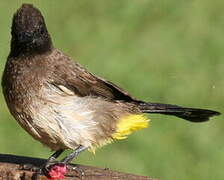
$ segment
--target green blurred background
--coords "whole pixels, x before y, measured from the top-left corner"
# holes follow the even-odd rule
[[[40,8],[45,18],[55,46],[81,63],[92,72],[112,81],[128,91],[133,95],[146,101],[170,103],[186,106],[209,108],[223,112],[224,108],[224,34],[224,1],[196,0],[108,0],[66,0],[62,1],[38,0],[27,1],[17,0],[0,0],[0,74],[2,74],[9,50],[11,18],[16,9],[24,2],[29,2]],[[200,124],[189,123],[173,117],[166,117],[159,115],[151,115],[151,127],[133,134],[128,139],[111,144],[98,150],[95,156],[88,152],[81,154],[76,162],[126,172],[150,176],[166,180],[224,180],[224,174],[224,129],[223,116],[215,117],[212,121]],[[31,138],[16,122],[10,114],[7,108],[1,90],[0,97],[0,153],[5,153],[45,158],[51,154],[50,150]]]

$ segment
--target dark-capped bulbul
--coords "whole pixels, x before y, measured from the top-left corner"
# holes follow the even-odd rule
[[[95,76],[62,52],[54,47],[43,17],[40,11],[31,4],[23,4],[16,12],[13,17],[11,32],[11,49],[6,63],[2,81],[3,92],[8,107],[11,113],[20,125],[35,139],[47,146],[56,151],[48,160],[44,167],[45,171],[53,161],[66,149],[75,150],[63,159],[60,163],[65,165],[68,163],[82,151],[88,149],[92,151],[115,140],[125,139],[128,135],[137,130],[148,127],[149,119],[144,113],[157,113],[167,115],[172,115],[191,122],[203,122],[209,120],[209,118],[220,113],[212,110],[181,107],[176,105],[146,102],[137,99],[133,97],[127,92],[110,82],[102,78]]]

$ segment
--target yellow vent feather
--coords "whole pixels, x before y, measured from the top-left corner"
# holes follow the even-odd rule
[[[133,132],[134,131],[139,130],[145,128],[147,128],[149,124],[149,120],[150,121],[146,116],[142,115],[129,115],[124,117],[118,121],[117,128],[116,132],[112,135],[113,139],[119,140],[127,138],[127,136]]]
[[[133,132],[137,130],[144,129],[142,128],[147,128],[149,125],[149,121],[150,121],[146,116],[142,115],[129,115],[124,117],[119,120],[118,121],[116,131],[113,135],[112,133],[112,138],[110,139],[106,139],[99,141],[97,145],[90,147],[88,150],[94,154],[95,154],[95,152],[96,148],[100,147],[112,142],[114,140],[120,140],[124,139]]]

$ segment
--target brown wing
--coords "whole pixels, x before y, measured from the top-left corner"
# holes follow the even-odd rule
[[[100,96],[108,99],[115,100],[123,100],[129,102],[138,101],[135,99],[125,91],[120,88],[114,84],[110,82],[96,76],[95,76],[89,72],[79,64],[74,62],[68,57],[64,55],[61,52],[61,56],[57,58],[58,60],[56,64],[55,63],[54,68],[52,76],[53,77],[51,83],[55,85],[56,86],[63,86],[74,92],[76,94],[80,96]]]

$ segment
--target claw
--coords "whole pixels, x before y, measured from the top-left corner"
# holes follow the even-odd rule
[[[76,166],[72,165],[74,166],[70,165],[68,167],[69,170],[76,171],[78,175],[76,175],[80,178],[82,178],[85,174],[82,168],[81,168],[77,166]]]
[[[20,170],[26,170],[35,172],[39,170],[39,167],[36,166],[32,164],[21,164],[19,167]]]

